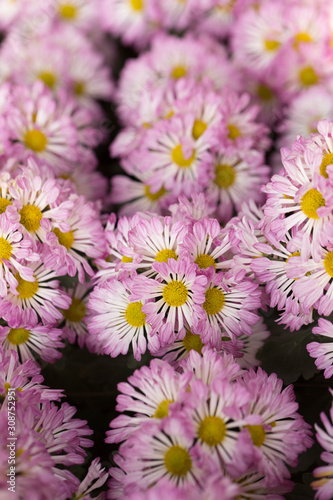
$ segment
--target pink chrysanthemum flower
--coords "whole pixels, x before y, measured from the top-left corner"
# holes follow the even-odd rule
[[[153,270],[157,272],[156,278],[152,279],[139,275],[133,279],[133,300],[148,300],[141,309],[147,316],[146,321],[151,324],[153,334],[158,333],[162,345],[174,341],[177,330],[179,336],[185,336],[185,322],[190,328],[196,324],[203,314],[202,305],[205,300],[205,286],[208,279],[204,276],[197,276],[196,271],[196,265],[191,263],[188,259],[184,258],[177,261],[171,258],[166,262],[154,262],[152,266]],[[155,301],[150,301],[150,299],[155,299]]]
[[[247,428],[254,444],[260,452],[260,469],[266,472],[268,478],[276,476],[278,480],[289,475],[286,465],[293,466],[297,465],[297,456],[312,445],[310,426],[304,422],[302,417],[297,413],[298,405],[295,401],[295,397],[292,386],[283,389],[283,382],[274,374],[269,375],[259,368],[256,374],[253,370],[244,373],[241,382],[250,391],[249,413],[262,417],[262,424],[248,426]]]
[[[111,193],[109,198],[111,203],[116,204],[122,204],[118,211],[119,217],[124,216],[131,216],[140,211],[146,211],[161,215],[165,204],[169,204],[165,200],[169,194],[164,187],[156,192],[152,192],[148,182],[149,182],[149,172],[144,173],[137,170],[135,173],[136,181],[123,175],[117,175],[112,177],[111,182]]]
[[[93,347],[90,342],[91,338],[88,334],[87,322],[88,318],[88,308],[89,294],[91,289],[91,285],[86,283],[77,283],[74,288],[65,290],[67,294],[71,297],[71,303],[68,309],[62,310],[64,324],[61,323],[62,329],[62,336],[72,344],[77,340],[78,345],[82,348],[85,344],[90,350]]]
[[[277,3],[270,1],[261,3],[258,10],[252,9],[247,9],[239,18],[237,22],[233,25],[231,37],[234,56],[237,62],[243,66],[248,67],[254,66],[258,68],[268,67],[269,65],[276,64],[276,60],[282,48],[288,37],[284,17],[284,8],[283,3]],[[274,29],[272,29],[272,19],[274,19]]]
[[[139,169],[143,172],[149,172],[149,184],[151,192],[155,193],[162,189],[170,190],[177,195],[183,193],[188,196],[194,191],[198,192],[202,188],[199,183],[203,186],[207,184],[208,178],[206,165],[209,161],[211,155],[208,150],[211,144],[204,134],[197,139],[193,137],[192,132],[195,120],[194,115],[188,114],[183,117],[177,115],[167,120],[163,120],[147,131],[138,150],[133,151],[128,161],[132,162],[136,161]],[[125,165],[127,160],[123,160]]]
[[[52,325],[62,318],[62,314],[59,309],[66,309],[70,306],[71,300],[69,296],[59,288],[59,281],[54,279],[57,277],[57,273],[49,269],[40,261],[28,264],[28,267],[32,269],[35,280],[33,282],[22,279],[18,274],[15,276],[18,283],[15,296],[11,291],[0,303],[0,311],[4,319],[15,328],[20,328],[22,324],[27,325],[37,325],[39,317],[44,325]]]
[[[260,192],[260,187],[264,184],[268,182],[269,167],[264,164],[264,157],[262,152],[253,149],[242,151],[223,151],[215,156],[213,165],[214,169],[214,177],[206,189],[206,194],[212,202],[216,204],[217,208],[216,210],[218,219],[224,222],[228,222],[235,211],[239,211],[243,202],[247,200],[250,191],[254,201],[259,204],[263,201],[263,196]]]
[[[193,223],[192,227],[188,227],[184,237],[180,245],[180,254],[182,257],[186,256],[198,266],[198,273],[205,269],[212,267],[217,271],[230,266],[230,262],[224,262],[227,252],[235,242],[231,231],[222,231],[220,225],[216,219],[210,219],[206,217]]]
[[[129,437],[132,433],[140,428],[145,422],[149,422],[153,418],[158,419],[162,419],[169,416],[169,412],[177,403],[177,401],[182,393],[186,392],[190,380],[192,376],[190,372],[183,374],[178,373],[169,365],[159,360],[152,360],[149,367],[143,366],[140,370],[136,370],[133,375],[128,378],[128,382],[123,382],[118,385],[118,389],[121,393],[117,398],[117,403],[116,410],[119,412],[130,412],[130,415],[124,414],[117,417],[110,423],[111,430],[107,432],[107,437],[106,442],[110,443],[123,441]]]
[[[202,481],[204,472],[200,465],[200,454],[193,444],[193,430],[186,425],[186,420],[179,417],[168,417],[157,423],[151,421],[145,424],[144,431],[133,434],[120,448],[120,457],[115,457],[116,461],[127,471],[133,473],[124,475],[125,495],[132,490],[135,482],[135,488],[143,488],[147,489],[162,478],[171,484],[185,488],[189,485]],[[109,475],[114,476],[112,468]],[[119,498],[113,496],[109,494],[109,498]]]
[[[101,345],[101,349],[104,353],[115,357],[120,354],[127,354],[128,350],[132,346],[134,358],[140,360],[147,348],[153,352],[159,347],[159,342],[157,336],[151,336],[151,325],[146,313],[143,311],[144,307],[145,301],[140,299],[135,302],[131,302],[132,283],[130,279],[124,279],[121,281],[114,277],[104,282],[95,288],[90,296],[89,303],[89,308],[92,313],[88,320],[88,327],[89,331],[93,336],[97,336],[96,343]]]
[[[290,146],[298,135],[308,138],[313,133],[317,133],[317,126],[318,122],[324,119],[333,120],[333,105],[331,92],[323,86],[316,86],[305,90],[293,99],[287,109],[285,118],[278,128],[279,132],[283,135],[278,140],[278,144],[282,146]]]
[[[18,283],[15,277],[16,272],[23,279],[27,281],[34,281],[32,269],[23,264],[22,262],[36,259],[38,255],[32,253],[32,242],[29,236],[21,234],[19,223],[11,223],[7,218],[5,214],[0,219],[0,296],[4,298],[7,294],[7,284],[9,287],[10,292],[15,294]]]
[[[313,328],[312,332],[319,335],[332,339],[328,342],[312,342],[307,345],[307,349],[311,357],[315,359],[315,363],[318,369],[324,370],[324,374],[325,378],[330,378],[333,374],[333,342],[332,344],[333,336],[333,324],[329,321],[321,317],[318,322],[318,326]]]
[[[92,491],[101,487],[106,482],[109,477],[108,472],[104,472],[106,468],[102,468],[99,457],[91,461],[88,472],[75,493],[73,498],[76,500],[83,498],[89,500],[92,498],[88,494]],[[93,497],[99,500],[104,500],[104,496],[100,495],[97,497]]]
[[[46,261],[52,266],[53,256],[56,252],[58,261],[57,265],[63,264],[64,268],[70,276],[75,276],[77,271],[80,283],[84,283],[85,279],[85,272],[91,277],[94,273],[88,261],[89,258],[100,258],[105,252],[105,244],[104,233],[99,214],[91,202],[87,202],[84,196],[78,196],[73,194],[68,202],[74,205],[66,222],[68,226],[64,232],[61,226],[53,228],[52,242],[50,242],[49,254]]]
[[[124,44],[134,44],[137,48],[141,48],[145,47],[152,36],[156,31],[157,27],[153,22],[157,20],[151,0],[146,1],[140,0],[102,0],[100,6],[100,17],[102,26],[105,30],[109,31],[115,36],[120,36]]]
[[[0,341],[4,350],[13,350],[19,353],[21,361],[23,362],[29,359],[35,359],[36,355],[47,362],[53,363],[62,356],[61,352],[57,350],[65,345],[60,341],[62,333],[60,329],[50,327],[37,324],[36,326],[30,327],[23,325],[26,327],[13,328],[0,326]]]
[[[333,290],[333,252],[331,246],[326,249],[321,246],[314,256],[310,249],[310,243],[304,238],[300,256],[295,256],[288,270],[288,277],[296,279],[293,289],[295,295],[301,303],[304,310],[308,310],[312,307],[315,307],[320,315],[329,316],[333,310],[333,302],[332,298]]]
[[[69,24],[80,30],[89,31],[95,28],[99,25],[99,13],[93,0],[52,0],[52,7],[55,13],[55,17],[60,23]]]
[[[264,189],[268,196],[264,211],[270,229],[279,240],[283,240],[287,232],[292,228],[299,229],[313,237],[313,247],[317,248],[327,240],[327,231],[329,235],[332,206],[333,201],[330,187],[324,176],[320,175],[320,166],[322,159],[320,153],[312,151],[304,139],[300,138],[290,148],[282,148],[281,152],[283,165],[285,170],[274,176]]]
[[[258,321],[257,311],[261,304],[261,292],[256,283],[248,279],[237,280],[231,275],[225,275],[221,272],[215,273],[214,269],[207,270],[208,285],[205,292],[205,300],[202,306],[205,313],[205,318],[200,320],[198,325],[192,330],[196,333],[200,333],[203,342],[212,341],[216,347],[221,348],[222,334],[233,338],[244,333],[249,335],[253,332],[251,326]]]
[[[134,227],[139,217],[135,216],[128,218],[124,216],[117,221],[116,215],[113,212],[109,217],[105,228],[106,254],[101,258],[95,259],[95,264],[98,266],[99,270],[96,274],[95,279],[102,281],[120,274],[124,270],[126,275],[128,273],[136,274],[137,263],[140,262],[140,255],[136,254],[129,244],[129,233]]]
[[[177,260],[179,255],[179,243],[182,238],[181,234],[185,231],[185,225],[180,221],[173,223],[172,218],[168,216],[163,218],[153,217],[149,219],[142,217],[138,213],[135,225],[129,234],[129,242],[130,246],[136,253],[140,255],[140,263],[137,264],[137,269],[148,277],[156,277],[157,271],[151,267],[154,262],[168,262],[168,259],[172,259]]]
[[[178,367],[180,362],[188,357],[191,351],[194,350],[200,354],[205,344],[202,341],[199,334],[193,334],[190,330],[186,330],[186,333],[183,339],[177,339],[172,343],[160,348],[154,355],[160,357],[167,362],[172,366],[176,368]]]
[[[54,228],[59,226],[65,232],[68,228],[67,219],[73,206],[73,201],[67,200],[58,204],[58,198],[60,193],[60,189],[55,178],[50,178],[43,180],[41,176],[31,174],[27,169],[24,173],[11,180],[8,190],[10,195],[10,202],[17,210],[17,220],[20,222],[22,230],[36,241],[47,242]],[[30,166],[35,166],[32,162]]]
[[[332,465],[333,461],[333,446],[332,442],[333,432],[333,405],[330,410],[329,418],[323,411],[320,415],[323,426],[324,424],[324,429],[321,428],[315,423],[316,435],[316,439],[325,451],[322,452],[321,459],[328,464],[316,468],[313,472],[313,474],[316,480],[310,484],[315,491],[315,500],[331,500],[333,493],[333,469]]]
[[[57,110],[57,103],[42,82],[38,81],[31,87],[13,86],[13,94],[15,106],[9,106],[7,121],[12,141],[17,142],[16,147],[17,154],[25,161],[30,156],[41,160],[52,166],[55,170],[68,171],[72,162],[79,161],[77,148],[78,140],[76,128],[70,116],[60,115]]]

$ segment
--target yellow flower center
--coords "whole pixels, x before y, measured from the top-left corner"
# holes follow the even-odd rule
[[[61,17],[68,20],[75,19],[77,16],[77,8],[76,6],[69,3],[68,4],[64,4],[60,5],[59,12]]]
[[[204,345],[201,340],[200,335],[196,335],[192,334],[192,332],[188,330],[183,340],[183,344],[186,350],[189,352],[192,350],[194,350],[200,354]]]
[[[297,49],[300,43],[308,43],[312,42],[312,38],[311,37],[307,32],[301,32],[297,34],[294,39],[294,47]]]
[[[333,251],[329,252],[328,252],[324,260],[324,264],[326,272],[332,277],[333,277]]]
[[[55,85],[56,79],[54,74],[50,72],[41,72],[38,76],[38,78],[44,82],[46,86],[47,86],[51,89],[53,89]]]
[[[170,403],[174,403],[173,402],[172,400],[163,400],[158,406],[153,416],[155,418],[161,419],[168,416],[169,408]]]
[[[195,140],[196,140],[205,132],[207,128],[207,124],[204,122],[200,120],[195,120],[192,131],[192,135]]]
[[[215,171],[216,176],[214,180],[215,184],[220,188],[224,188],[224,189],[228,188],[234,183],[236,175],[234,168],[232,166],[225,164],[220,164],[216,166]]]
[[[179,167],[184,168],[189,168],[192,163],[195,157],[195,150],[192,151],[192,154],[190,158],[186,159],[184,157],[182,149],[182,147],[180,144],[173,148],[172,153],[172,158],[173,162],[177,164]]]
[[[58,237],[59,243],[65,247],[68,251],[71,248],[74,242],[74,234],[72,230],[68,232],[62,232],[57,228],[56,227],[53,231],[56,235]]]
[[[316,189],[311,189],[305,193],[302,197],[300,203],[301,209],[305,215],[309,218],[315,219],[319,219],[319,216],[317,214],[317,209],[325,205],[325,201],[323,197],[320,192]]]
[[[206,299],[203,305],[204,310],[205,310],[208,315],[215,315],[219,312],[221,311],[224,306],[225,302],[225,297],[223,292],[219,289],[215,287],[211,288],[209,288],[205,293],[205,297]]]
[[[150,188],[149,186],[145,186],[145,195],[148,199],[152,201],[156,201],[166,194],[167,191],[166,191],[164,187],[163,187],[158,191],[155,193],[151,193]]]
[[[164,454],[164,463],[167,470],[170,474],[177,476],[184,476],[191,470],[192,466],[192,461],[189,454],[187,450],[180,446],[176,445],[170,447],[168,451]]]
[[[326,171],[327,166],[332,164],[333,166],[333,153],[328,153],[323,156],[322,162],[320,166],[320,174],[326,178],[327,180],[328,176],[328,175]]]
[[[280,42],[276,40],[265,39],[264,43],[266,50],[271,52],[275,51],[279,48],[280,44]]]
[[[129,263],[133,262],[133,258],[131,257],[123,256],[121,261],[124,263]]]
[[[24,140],[26,147],[34,151],[39,153],[44,151],[47,145],[47,139],[43,132],[42,132],[38,130],[34,129],[29,131],[25,134]]]
[[[84,82],[81,82],[79,81],[74,84],[74,89],[73,89],[76,96],[80,96],[84,94],[85,92],[85,86]]]
[[[210,446],[216,446],[222,442],[226,435],[226,426],[224,422],[220,417],[214,416],[206,416],[200,424],[198,432],[198,437],[204,442]]]
[[[40,222],[43,216],[40,209],[34,205],[26,205],[19,211],[20,217],[21,215],[20,222],[29,232],[34,232],[38,230],[40,226]]]
[[[187,69],[183,66],[179,65],[179,66],[174,67],[173,72],[172,70],[171,77],[173,77],[174,79],[178,79],[186,76],[187,74]]]
[[[4,198],[0,198],[0,214],[3,214],[6,210],[7,206],[12,205],[12,202],[9,200]]]
[[[178,259],[178,257],[175,251],[171,249],[165,249],[158,252],[155,258],[155,261],[162,262],[167,262],[169,258],[172,258],[176,260]]]
[[[18,285],[16,289],[19,294],[19,298],[23,300],[32,298],[36,293],[37,292],[39,287],[38,282],[35,278],[34,282],[27,281],[21,278],[20,274],[16,274],[15,277],[18,281]]]
[[[188,291],[186,287],[182,282],[174,280],[170,282],[164,287],[163,292],[163,298],[166,303],[170,306],[175,307],[179,307],[186,303],[188,296]]]
[[[12,248],[11,244],[5,239],[6,238],[0,237],[0,261],[1,263],[3,259],[8,261],[11,256],[12,252]]]
[[[266,433],[262,425],[248,425],[244,426],[249,430],[254,445],[260,447],[264,443],[265,439]]]
[[[273,98],[274,94],[272,90],[268,87],[266,85],[260,84],[259,84],[257,88],[257,93],[260,98],[264,101],[269,101]]]
[[[145,315],[142,311],[142,303],[140,302],[135,302],[131,303],[127,306],[125,314],[125,318],[127,322],[130,326],[138,328],[143,326],[145,323],[146,313]]]
[[[205,269],[212,266],[216,269],[216,263],[214,259],[209,255],[205,254],[201,254],[195,259],[195,263],[197,264],[200,269]]]
[[[234,140],[242,135],[241,132],[238,127],[232,124],[229,124],[227,127],[229,131],[228,135],[229,139]]]
[[[77,323],[81,322],[86,315],[86,307],[82,300],[81,300],[77,298],[73,297],[72,302],[68,310],[62,310],[62,313],[65,319],[72,322]]]
[[[310,86],[315,84],[318,83],[319,78],[312,66],[307,66],[300,70],[299,75],[300,82],[301,82],[303,86]]]
[[[133,10],[138,11],[142,11],[143,9],[144,3],[143,5],[143,0],[130,0],[130,3]]]
[[[26,329],[22,328],[11,328],[9,334],[7,335],[7,339],[11,344],[15,345],[19,345],[24,343],[27,342],[30,336],[30,332]]]

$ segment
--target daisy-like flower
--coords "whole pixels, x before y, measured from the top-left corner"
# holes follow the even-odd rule
[[[210,386],[213,380],[217,379],[222,380],[226,379],[233,383],[242,373],[242,371],[232,355],[226,354],[219,354],[215,349],[211,349],[205,346],[202,350],[202,353],[199,354],[195,348],[191,350],[187,359],[181,362],[181,367],[184,372],[189,372],[193,373],[195,379],[201,380],[206,386]]]
[[[146,423],[142,432],[134,433],[120,448],[120,459],[115,456],[115,460],[127,474],[124,476],[125,492],[127,487],[133,486],[147,489],[163,478],[167,482],[184,488],[189,484],[200,483],[203,477],[204,471],[199,465],[200,456],[197,450],[193,446],[193,430],[186,425],[186,419],[179,417],[166,417],[158,423],[152,422]],[[109,475],[113,476],[112,468]],[[110,498],[118,498],[111,495]]]
[[[11,203],[17,209],[19,221],[23,232],[26,233],[36,241],[47,242],[56,223],[64,231],[68,230],[68,225],[66,221],[70,214],[70,210],[73,206],[73,201],[67,200],[59,204],[57,203],[60,192],[60,188],[57,184],[57,180],[51,177],[44,181],[40,176],[31,174],[27,169],[24,174],[18,176],[10,182],[9,191]],[[30,162],[33,167],[35,164]]]
[[[121,273],[122,271],[126,271],[126,273],[135,274],[137,266],[140,261],[140,255],[136,254],[129,244],[129,232],[134,228],[139,216],[135,216],[128,218],[124,216],[117,221],[116,215],[113,212],[109,217],[105,229],[106,251],[104,256],[95,260],[95,264],[98,266],[99,270],[96,274],[95,278],[99,281],[103,281]]]
[[[78,283],[71,289],[65,289],[66,293],[71,297],[71,303],[68,309],[62,311],[64,322],[62,325],[63,338],[67,339],[72,344],[77,340],[78,344],[82,349],[84,345],[87,345],[88,349],[92,347],[88,333],[87,323],[88,315],[88,309],[89,293],[92,285],[84,283]]]
[[[212,267],[216,270],[230,266],[229,262],[224,262],[220,260],[225,258],[224,256],[236,242],[233,238],[232,231],[222,231],[220,225],[216,219],[210,219],[206,217],[193,223],[192,227],[189,227],[180,246],[180,255],[189,257],[198,267],[198,271]]]
[[[147,316],[146,321],[151,324],[153,334],[158,332],[161,344],[170,343],[175,339],[177,330],[180,337],[185,336],[185,321],[190,328],[197,323],[202,316],[202,305],[205,299],[205,286],[208,279],[204,276],[197,276],[196,271],[196,265],[192,263],[186,258],[181,259],[177,261],[171,258],[166,262],[154,262],[152,265],[153,270],[157,273],[156,279],[152,279],[139,275],[133,279],[133,300],[149,300],[143,305],[142,310]],[[155,299],[155,301],[150,301],[150,299]]]
[[[172,259],[177,260],[179,253],[179,243],[183,237],[180,235],[186,231],[185,226],[180,220],[173,224],[172,218],[168,216],[163,218],[151,217],[149,220],[142,217],[138,214],[136,223],[129,235],[129,243],[136,253],[140,255],[140,262],[137,266],[137,270],[144,271],[143,275],[150,277],[156,276],[157,271],[151,267],[154,262],[168,262],[168,259]]]
[[[269,216],[265,225],[269,225],[269,229],[273,232],[280,241],[284,240],[287,232],[293,228],[300,229],[313,239],[313,245],[315,250],[327,241],[327,236],[324,232],[329,232],[332,208],[332,201],[331,190],[324,176],[320,175],[321,154],[313,151],[308,147],[305,139],[299,138],[290,149],[282,147],[281,154],[282,160],[285,170],[272,177],[270,181],[263,190],[269,195],[264,210],[265,216]]]
[[[13,350],[19,353],[20,358],[22,362],[30,359],[34,360],[36,355],[47,362],[53,363],[62,356],[61,352],[57,350],[65,345],[60,341],[62,333],[60,329],[50,327],[37,324],[36,326],[30,327],[11,328],[10,326],[6,327],[0,326],[0,341],[4,350]]]
[[[249,67],[253,66],[258,68],[267,67],[276,62],[277,57],[288,37],[284,17],[284,7],[282,3],[277,4],[274,2],[270,1],[261,3],[258,10],[254,9],[247,9],[239,18],[232,28],[231,38],[234,56],[241,66]],[[274,28],[272,29],[271,19],[274,19]]]
[[[333,405],[330,410],[329,418],[323,411],[320,415],[323,426],[324,424],[324,429],[315,424],[316,434],[316,439],[325,451],[322,452],[321,459],[328,464],[316,468],[313,473],[315,481],[310,484],[315,491],[315,496],[316,500],[329,500],[333,494],[333,469],[332,465],[333,461],[333,447],[332,443],[333,429]]]
[[[139,169],[143,172],[149,172],[149,183],[151,192],[155,193],[162,189],[171,190],[178,195],[182,193],[188,196],[194,191],[198,192],[208,182],[207,168],[204,164],[209,162],[210,155],[208,151],[210,143],[203,133],[196,141],[192,134],[195,118],[189,114],[182,117],[176,116],[158,123],[152,128],[147,130],[139,149],[130,154],[134,157],[128,161],[133,162],[135,157]]]
[[[127,354],[130,346],[132,346],[134,358],[140,360],[147,348],[154,352],[159,346],[159,342],[157,337],[151,335],[151,326],[146,314],[143,310],[145,302],[140,300],[131,302],[131,298],[132,283],[130,279],[124,279],[121,281],[114,277],[97,286],[90,295],[89,304],[89,308],[92,313],[88,320],[88,328],[90,333],[97,336],[96,343],[100,344],[101,348],[104,353],[115,357],[120,354]]]
[[[40,261],[33,263],[29,263],[28,267],[32,269],[35,280],[31,282],[23,279],[17,272],[15,277],[18,283],[15,294],[9,292],[7,296],[0,302],[0,313],[7,322],[14,328],[19,328],[23,325],[37,325],[39,317],[44,325],[53,325],[63,317],[59,309],[68,309],[71,303],[70,297],[59,288],[59,281],[54,278],[57,278],[57,273],[49,269]]]
[[[214,177],[206,189],[206,194],[217,206],[217,216],[220,221],[228,222],[235,211],[239,211],[242,203],[247,199],[250,190],[255,202],[260,204],[263,200],[263,196],[260,192],[261,185],[268,182],[269,167],[264,164],[264,157],[262,152],[254,149],[244,151],[223,151],[215,156],[213,165],[214,169]]]
[[[153,418],[158,419],[162,419],[169,416],[169,411],[176,406],[175,404],[188,387],[189,382],[192,376],[190,372],[182,374],[178,373],[168,364],[159,360],[153,359],[149,367],[144,366],[140,369],[135,371],[133,375],[128,378],[128,382],[118,384],[118,389],[121,393],[117,398],[117,403],[116,410],[120,412],[128,412],[115,418],[110,424],[111,430],[107,432],[107,437],[106,442],[112,443],[125,440],[134,432],[139,429],[145,422],[149,422]]]
[[[286,117],[279,127],[279,131],[282,135],[277,143],[282,146],[290,146],[298,135],[308,138],[313,133],[317,133],[317,126],[318,122],[324,119],[333,120],[333,106],[331,96],[331,92],[323,86],[316,86],[305,90],[293,99],[287,109]]]
[[[198,325],[195,325],[193,331],[200,334],[203,342],[211,341],[216,347],[221,348],[222,335],[227,337],[234,338],[244,333],[249,335],[253,332],[251,326],[257,322],[259,318],[256,312],[261,305],[261,293],[256,283],[248,279],[244,279],[240,281],[236,280],[232,275],[224,275],[224,273],[215,273],[215,269],[211,268],[206,271],[208,282],[205,293],[205,300],[202,306],[205,313],[205,318],[199,321]]]
[[[90,31],[98,26],[99,18],[99,14],[93,1],[94,0],[52,0],[53,8],[56,14],[56,17],[59,22],[73,25],[76,28],[86,31]]]
[[[92,498],[89,496],[87,496],[90,492],[101,487],[106,482],[109,477],[108,472],[104,472],[106,468],[102,468],[100,463],[100,459],[96,457],[91,463],[89,467],[88,472],[76,491],[73,496],[73,500],[78,500],[82,498]],[[100,500],[102,500],[102,496]]]
[[[148,211],[157,214],[161,214],[164,207],[166,197],[168,197],[168,193],[164,187],[156,192],[152,192],[150,187],[147,181],[149,180],[149,173],[143,173],[139,171],[135,172],[136,181],[123,175],[117,175],[112,177],[111,182],[111,187],[110,202],[114,204],[122,204],[118,211],[119,217],[124,216],[131,216],[140,211]]]
[[[162,359],[166,361],[172,366],[176,369],[178,367],[180,362],[188,357],[191,351],[194,350],[200,354],[205,344],[202,342],[199,334],[193,334],[190,330],[186,330],[186,333],[183,339],[177,339],[172,343],[160,348],[154,355],[157,356],[162,357]]]
[[[120,36],[122,40],[126,45],[133,44],[138,48],[142,48],[146,46],[148,42],[156,31],[157,25],[153,25],[157,20],[153,10],[151,0],[102,0],[100,4],[100,18],[102,26],[105,30],[109,31],[116,36]]]
[[[333,250],[331,246],[327,249],[320,247],[321,252],[317,251],[318,257],[311,254],[309,242],[302,247],[300,256],[295,256],[288,270],[288,277],[296,279],[293,289],[295,295],[301,303],[304,310],[307,311],[313,306],[317,309],[319,314],[326,316],[330,315],[333,310],[332,296],[333,292]]]
[[[34,281],[33,275],[33,271],[22,263],[22,259],[28,260],[36,260],[38,255],[32,253],[32,242],[29,236],[21,234],[19,223],[11,223],[7,218],[4,214],[0,219],[0,296],[4,298],[7,294],[7,283],[9,286],[9,290],[15,294],[18,283],[12,271],[17,272],[21,278],[27,281]]]
[[[77,271],[80,283],[84,283],[85,279],[85,272],[91,277],[94,273],[88,261],[89,258],[100,258],[105,252],[105,244],[104,233],[99,214],[91,202],[87,202],[84,196],[78,196],[74,194],[70,198],[69,202],[74,205],[66,222],[68,226],[64,232],[61,226],[53,228],[52,242],[50,238],[49,254],[46,261],[51,265],[54,258],[54,252],[58,254],[58,265],[63,264],[67,272],[71,276],[75,276]]]
[[[333,324],[329,321],[321,317],[318,321],[318,326],[313,328],[312,333],[320,335],[326,337],[331,340],[328,342],[312,342],[307,345],[307,349],[311,357],[315,359],[315,363],[318,369],[324,370],[324,374],[325,378],[330,378],[333,374],[333,342],[332,344],[333,336]]]
[[[193,408],[191,416],[193,421],[196,435],[198,441],[205,451],[224,464],[231,462],[236,449],[241,427],[247,423],[242,410],[246,405],[249,397],[248,393],[244,388],[237,384],[231,385],[228,381],[224,380],[214,379],[209,388],[200,380],[195,380],[191,385],[191,393],[193,397]]]
[[[77,148],[78,140],[76,128],[70,116],[59,115],[56,102],[51,93],[42,82],[37,81],[31,87],[19,86],[13,86],[13,94],[15,106],[11,107],[7,120],[12,140],[16,143],[17,152],[23,160],[32,157],[42,160],[53,167],[55,172],[59,169],[66,172],[70,169],[70,163],[78,161],[78,153]]]
[[[297,456],[312,445],[310,426],[304,422],[302,416],[297,413],[298,405],[295,401],[295,396],[291,385],[283,389],[283,382],[274,374],[268,375],[259,367],[256,373],[252,370],[245,372],[240,380],[242,384],[250,393],[248,408],[248,414],[256,415],[262,417],[262,424],[253,424],[246,426],[254,444],[261,455],[259,468],[272,478],[277,475],[278,480],[284,477],[289,478],[289,472],[285,465],[293,466],[297,465]]]
[[[241,368],[248,369],[258,366],[261,362],[255,357],[260,348],[264,345],[265,341],[270,335],[270,334],[262,318],[259,318],[258,322],[253,327],[253,333],[250,335],[241,335],[234,341],[225,339],[223,343],[223,352],[232,354]],[[234,352],[236,348],[237,356]]]

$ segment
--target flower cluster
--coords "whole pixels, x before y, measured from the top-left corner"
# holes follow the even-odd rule
[[[8,492],[8,479],[14,469],[16,478],[13,498],[25,498],[29,500],[34,498],[50,500],[54,498],[61,500],[76,498],[83,492],[89,493],[88,488],[91,482],[98,477],[98,484],[91,488],[98,487],[106,481],[108,474],[103,472],[100,468],[98,460],[93,461],[87,477],[81,484],[77,477],[68,469],[71,465],[83,463],[86,455],[84,448],[90,447],[94,444],[87,436],[91,435],[92,431],[84,420],[73,418],[77,409],[66,403],[59,403],[62,391],[50,389],[40,384],[44,380],[40,373],[40,368],[31,360],[20,363],[16,353],[7,354],[0,349],[0,465],[0,494],[4,499]],[[15,423],[10,426],[12,439],[8,437],[8,409],[13,407],[11,414],[15,414]],[[8,454],[9,445],[12,451],[9,465]],[[88,500],[91,496],[85,496]]]
[[[258,203],[263,201],[260,186],[268,181],[269,168],[264,163],[264,153],[270,143],[266,127],[255,119],[259,108],[250,104],[248,95],[236,93],[237,79],[234,68],[228,60],[226,54],[215,41],[207,39],[199,41],[190,36],[179,39],[168,36],[160,36],[155,39],[151,50],[126,65],[121,76],[118,92],[118,112],[125,126],[111,146],[112,155],[121,156],[121,165],[135,180],[122,176],[115,176],[112,181],[112,191],[110,199],[112,203],[126,203],[119,214],[132,215],[138,210],[151,210],[162,214],[181,194],[189,197],[194,193],[205,192],[219,220],[227,222],[246,197],[249,188]]]
[[[138,370],[124,383],[120,383],[117,410],[123,413],[111,422],[106,441],[111,443],[123,441],[115,460],[119,468],[110,469],[109,498],[118,499],[126,498],[139,490],[160,492],[165,487],[173,488],[177,498],[192,498],[191,491],[195,491],[193,498],[202,498],[210,493],[213,499],[225,491],[227,498],[284,498],[280,495],[290,490],[288,466],[294,466],[297,462],[297,456],[312,444],[309,427],[297,412],[298,407],[291,386],[282,390],[282,381],[273,375],[269,376],[260,369],[256,373],[252,370],[243,372],[229,354],[221,356],[205,347],[202,357],[193,350],[188,359],[182,363],[182,372],[176,371],[163,361],[153,360],[149,366]]]
[[[238,271],[229,253],[231,246],[236,244],[231,229],[222,230],[217,220],[204,215],[197,220],[189,215],[181,218],[156,216],[148,213],[138,213],[130,218],[122,217],[115,228],[115,218],[111,217],[106,228],[106,239],[109,243],[109,258],[95,260],[100,269],[96,276],[99,282],[90,296],[89,305],[91,312],[89,319],[89,332],[97,338],[103,352],[114,357],[121,353],[126,355],[132,343],[134,357],[138,360],[147,348],[156,355],[162,355],[161,349],[175,349],[174,342],[181,342],[180,348],[190,350],[195,346],[199,351],[204,343],[221,350],[224,344],[230,343],[241,358],[244,338],[253,334],[253,326],[260,320],[256,312],[261,305],[261,293],[253,279]],[[265,337],[265,328],[261,326],[260,330]]]

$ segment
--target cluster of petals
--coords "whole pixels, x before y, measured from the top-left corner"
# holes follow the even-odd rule
[[[134,356],[138,360],[147,348],[154,354],[176,342],[189,346],[198,341],[197,349],[203,343],[221,350],[223,340],[231,340],[236,353],[244,347],[243,340],[237,345],[237,338],[241,336],[251,336],[259,319],[257,312],[261,305],[261,292],[257,283],[236,266],[230,252],[231,247],[237,243],[233,228],[222,230],[218,221],[207,216],[201,217],[197,220],[188,215],[178,220],[173,216],[162,217],[147,213],[138,213],[132,217],[121,217],[117,225],[115,217],[110,217],[105,231],[109,249],[107,254],[95,262],[100,268],[96,275],[97,284],[90,296],[89,307],[88,327],[103,352],[114,357],[120,353],[126,354],[132,344]],[[177,212],[184,206],[180,203]]]
[[[224,49],[213,41],[203,37],[203,44],[190,35],[181,39],[162,34],[155,39],[152,48],[137,59],[128,61],[122,72],[117,93],[118,113],[125,126],[111,144],[111,155],[121,157],[121,165],[130,178],[118,175],[113,178],[110,201],[115,204],[123,204],[120,214],[132,215],[138,210],[152,210],[161,214],[182,195],[189,197],[194,193],[206,192],[220,219],[226,222],[246,197],[249,178],[258,203],[263,201],[260,186],[268,181],[269,168],[265,164],[264,153],[270,145],[267,128],[257,120],[259,106],[251,105],[249,94],[238,94],[235,70],[227,58]]]
[[[98,486],[106,481],[108,475],[101,470],[98,460],[93,461],[87,477],[81,484],[77,477],[68,469],[71,465],[83,463],[86,455],[84,448],[91,447],[93,442],[87,437],[93,433],[88,427],[86,421],[74,417],[77,409],[66,403],[59,403],[62,391],[50,389],[40,384],[43,380],[38,365],[31,360],[20,363],[16,352],[7,353],[0,348],[0,364],[1,368],[0,387],[1,400],[0,407],[0,460],[1,464],[0,487],[0,494],[4,499],[8,492],[9,482],[13,467],[9,466],[14,463],[16,478],[13,498],[43,498],[47,499],[57,498],[65,500],[78,492],[88,491],[91,481],[98,478],[99,482]],[[15,424],[10,424],[8,418],[8,410],[15,413]],[[12,455],[14,459],[8,458],[10,451],[14,448],[20,452]],[[13,438],[9,443],[8,431]]]
[[[143,492],[159,492],[163,486],[186,498],[192,498],[191,493],[194,488],[199,499],[204,493],[226,491],[226,498],[249,497],[255,494],[257,498],[284,498],[279,496],[292,488],[288,466],[296,466],[298,455],[312,444],[310,428],[299,414],[292,387],[283,388],[283,383],[274,375],[269,376],[263,371],[242,371],[231,355],[221,355],[205,347],[202,356],[192,350],[188,359],[183,361],[181,373],[162,360],[153,360],[149,366],[136,371],[125,383],[120,383],[117,410],[122,413],[111,422],[106,441],[111,443],[122,441],[115,461],[118,467],[110,469],[109,498],[120,499]]]

